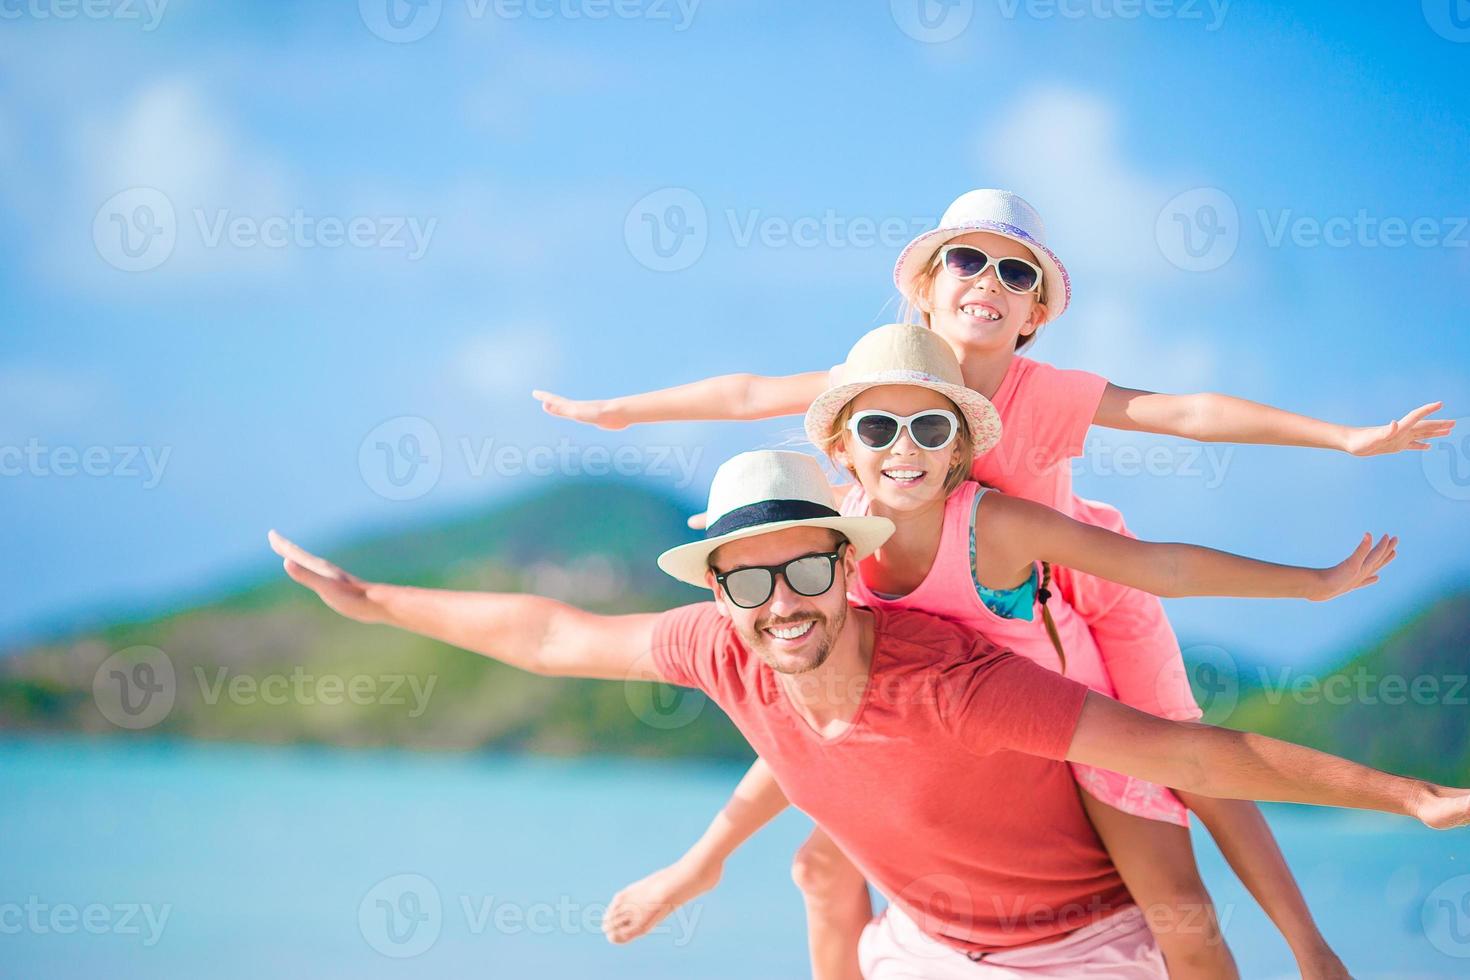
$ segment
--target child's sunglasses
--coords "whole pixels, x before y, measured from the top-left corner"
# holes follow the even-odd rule
[[[992,266],[996,269],[997,279],[1006,288],[1014,293],[1023,294],[1039,290],[1043,274],[1040,267],[1027,260],[1013,257],[993,258],[984,251],[972,245],[950,244],[941,248],[939,254],[939,265],[959,280],[967,280],[979,277]]]
[[[848,423],[848,428],[864,446],[874,451],[886,450],[896,443],[901,433],[906,427],[914,444],[925,450],[940,450],[949,445],[958,434],[959,424],[957,417],[951,411],[936,409],[905,417],[901,417],[882,410],[866,410],[855,413]]]
[[[777,575],[783,577],[794,592],[805,597],[814,597],[824,594],[832,587],[835,576],[835,566],[847,544],[844,540],[834,552],[808,554],[778,565],[766,566],[748,566],[716,574],[716,579],[732,603],[740,608],[753,609],[764,605],[773,595]]]

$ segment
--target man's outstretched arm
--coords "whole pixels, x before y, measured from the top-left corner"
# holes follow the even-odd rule
[[[1393,775],[1322,752],[1261,735],[1193,723],[1164,720],[1089,691],[1066,758],[1210,797],[1299,803],[1383,811],[1416,817],[1432,828],[1443,829],[1470,824],[1470,790],[1443,787],[1422,780]]]
[[[360,622],[385,624],[443,641],[537,674],[623,680],[660,680],[651,655],[653,631],[658,614],[607,616],[589,613],[555,600],[532,595],[449,591],[366,582],[311,554],[273,531],[268,535],[272,547],[284,560],[285,571],[294,580],[313,591],[333,610]]]

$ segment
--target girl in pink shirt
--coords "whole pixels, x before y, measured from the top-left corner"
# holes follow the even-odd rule
[[[999,418],[988,400],[963,386],[958,363],[940,337],[919,326],[890,324],[861,339],[838,374],[841,383],[816,398],[807,415],[807,436],[858,481],[844,494],[843,514],[885,516],[898,526],[892,538],[863,564],[850,596],[859,605],[914,608],[968,625],[1002,646],[1110,696],[1117,694],[1089,627],[1065,601],[1046,592],[1051,563],[1062,563],[1154,592],[1177,595],[1299,596],[1301,570],[1187,545],[1149,544],[1069,519],[1047,507],[981,487],[969,479],[970,468],[1001,439]],[[1167,788],[1092,767],[1073,766],[1087,812],[1133,895],[1149,915],[1173,975],[1227,975],[1234,970],[1189,848],[1184,804]],[[815,975],[854,976],[858,936],[871,914],[862,875],[819,827],[798,855],[798,876],[806,878]],[[702,891],[715,879],[729,850],[759,825],[742,819],[717,849],[702,847],[613,899],[606,926],[613,941],[626,941],[652,927],[663,910]],[[1321,573],[1321,584],[1304,597],[1325,599],[1372,581],[1393,554],[1394,541],[1386,537],[1371,549],[1366,541],[1344,562]],[[739,797],[769,800],[780,795],[768,771],[759,761],[740,786]]]

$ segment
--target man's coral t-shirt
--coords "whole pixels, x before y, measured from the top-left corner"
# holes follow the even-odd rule
[[[653,656],[659,673],[670,683],[702,690],[720,706],[770,767],[789,801],[819,823],[873,884],[936,939],[968,953],[1046,942],[1128,908],[1133,902],[1080,804],[1077,788],[1064,759],[1080,714],[1087,688],[999,648],[972,631],[940,618],[909,610],[852,609],[849,616],[873,615],[875,636],[870,676],[851,726],[839,737],[823,738],[796,712],[772,669],[743,645],[728,621],[707,601],[662,613],[655,630]]]

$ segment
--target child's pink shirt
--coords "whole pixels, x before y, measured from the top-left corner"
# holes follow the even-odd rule
[[[1083,455],[1086,436],[1109,382],[1100,376],[1082,370],[1066,370],[1016,355],[992,400],[1003,421],[1000,444],[974,462],[971,478],[1009,494],[1045,504],[1074,519],[1120,533],[1130,534],[1119,511],[1107,504],[1078,497],[1073,490],[1072,459]],[[1202,715],[1192,692],[1177,641],[1156,596],[1064,567],[1055,569],[1057,586],[1090,626],[1119,700],[1157,715],[1178,720],[1195,720]]]

